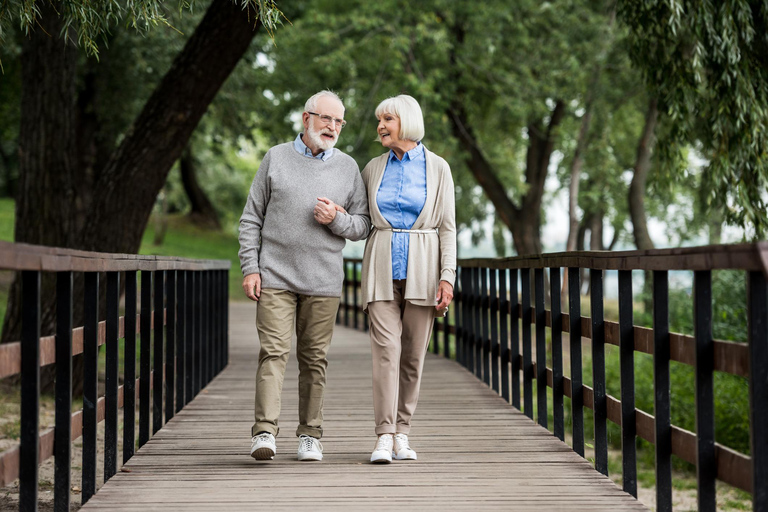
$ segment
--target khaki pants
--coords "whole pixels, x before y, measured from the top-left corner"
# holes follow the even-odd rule
[[[373,388],[375,427],[376,434],[397,433],[409,434],[411,418],[415,410],[418,400],[423,365],[436,313],[435,308],[430,306],[416,306],[404,300],[405,280],[395,280],[393,283],[394,301],[376,301],[368,304],[373,364]]]
[[[290,351],[293,325],[295,321],[297,340],[297,355],[299,370],[299,425],[295,435],[307,435],[317,438],[322,438],[323,397],[326,380],[327,357],[340,298],[299,295],[289,291],[274,289],[263,289],[258,303],[256,324],[261,347],[256,378],[255,408],[255,422],[252,428],[252,436],[262,431],[277,435],[279,431],[278,422],[281,406],[281,395],[284,375]]]

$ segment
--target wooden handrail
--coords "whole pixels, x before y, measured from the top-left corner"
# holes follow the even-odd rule
[[[87,272],[180,270],[225,270],[231,267],[231,260],[206,260],[164,256],[102,253],[0,241],[0,269],[21,271],[26,270],[53,272],[66,271]]]

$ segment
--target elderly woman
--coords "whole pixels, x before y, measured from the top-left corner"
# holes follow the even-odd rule
[[[378,140],[389,151],[369,162],[363,171],[373,229],[366,243],[362,268],[362,292],[364,309],[369,316],[373,366],[373,395],[377,440],[370,462],[389,463],[394,455],[397,460],[416,460],[417,455],[408,442],[411,420],[417,404],[424,360],[435,316],[445,314],[452,299],[456,268],[456,243],[454,186],[449,165],[423,145],[424,125],[421,108],[415,98],[405,95],[385,99],[376,109]]]

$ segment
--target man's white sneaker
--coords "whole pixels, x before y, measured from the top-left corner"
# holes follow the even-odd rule
[[[320,461],[324,458],[322,453],[323,449],[322,445],[318,439],[305,435],[301,435],[297,455],[299,461]]]
[[[407,435],[398,432],[394,437],[394,455],[397,460],[417,460],[417,455],[415,451],[410,448]]]
[[[273,459],[276,453],[276,444],[274,435],[266,432],[262,432],[252,437],[251,456],[252,457],[257,460],[268,460]]]
[[[383,434],[378,437],[376,445],[370,459],[371,463],[389,463],[392,461],[393,449],[393,436],[390,434]]]

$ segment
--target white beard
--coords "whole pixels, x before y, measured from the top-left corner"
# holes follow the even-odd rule
[[[337,141],[337,133],[331,129],[327,128],[320,130],[315,130],[311,125],[307,129],[307,135],[314,146],[319,147],[322,151],[326,151],[334,147]],[[333,135],[333,140],[324,139],[321,135],[323,134]]]

